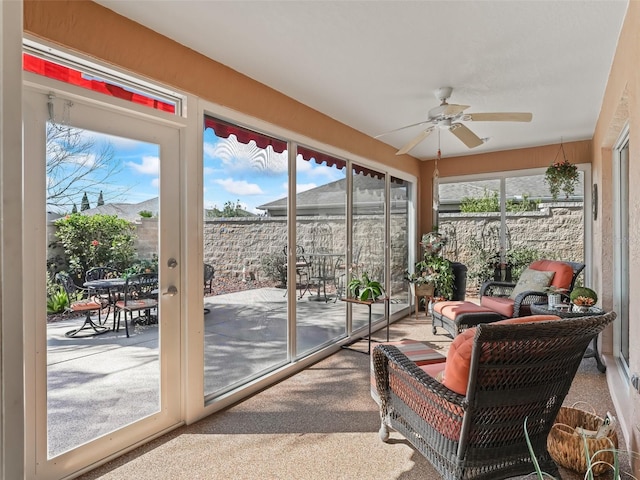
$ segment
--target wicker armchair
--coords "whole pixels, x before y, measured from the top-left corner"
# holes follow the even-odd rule
[[[384,442],[388,440],[390,427],[402,434],[421,453],[429,460],[445,479],[500,479],[532,473],[534,468],[526,442],[524,424],[526,417],[528,434],[542,470],[558,477],[558,469],[547,450],[547,437],[567,393],[587,347],[592,339],[616,318],[614,312],[603,315],[528,323],[522,318],[519,323],[500,322],[479,325],[470,337],[471,343],[468,381],[465,394],[457,393],[445,386],[446,376],[442,383],[411,361],[395,346],[383,344],[375,347],[373,354],[374,371],[382,421],[380,436]],[[453,354],[450,349],[447,363]]]
[[[509,297],[516,286],[516,283],[496,281],[487,281],[480,287],[480,304],[493,310],[507,318],[531,315],[530,305],[534,303],[547,303],[547,292],[528,290],[518,294],[513,299]],[[529,267],[538,270],[556,270],[567,269],[566,264],[571,268],[572,276],[556,274],[551,284],[556,287],[566,289],[567,295],[573,288],[578,276],[585,267],[584,263],[561,261],[540,260],[532,263]]]

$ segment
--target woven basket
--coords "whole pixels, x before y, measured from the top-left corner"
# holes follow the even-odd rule
[[[547,439],[547,446],[549,453],[557,464],[582,474],[586,473],[589,463],[585,457],[585,439],[588,447],[589,455],[593,456],[596,451],[604,450],[591,459],[592,472],[597,475],[610,471],[614,461],[614,454],[612,450],[618,448],[618,439],[614,430],[608,436],[600,438],[592,438],[584,437],[574,431],[577,426],[589,430],[597,430],[603,422],[602,418],[589,412],[572,407],[562,406]],[[594,464],[600,461],[605,462],[610,465],[602,463]]]

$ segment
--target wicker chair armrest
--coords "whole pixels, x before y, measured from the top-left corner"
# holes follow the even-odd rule
[[[490,280],[483,283],[480,290],[480,297],[485,296],[508,297],[511,293],[515,287],[515,283],[498,281],[494,281]]]
[[[520,310],[523,305],[530,305],[536,303],[543,303],[547,302],[547,293],[544,292],[534,291],[531,290],[522,292],[517,295],[514,300],[514,317],[519,317],[521,313]]]
[[[446,435],[452,424],[461,424],[462,418],[468,407],[467,397],[451,390],[420,368],[395,346],[391,345],[378,345],[373,350],[373,357],[376,385],[380,401],[380,412],[382,417],[386,417],[394,408],[393,401],[400,401],[419,414],[421,421],[435,433]]]

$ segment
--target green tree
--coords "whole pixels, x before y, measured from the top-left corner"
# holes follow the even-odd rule
[[[72,213],[78,213],[77,206],[74,202],[72,209]]]
[[[113,215],[106,215],[98,214],[89,216],[75,213],[67,216],[56,221],[57,235],[64,249],[69,270],[79,278],[83,278],[87,270],[92,267],[109,265],[122,272],[131,265],[135,256],[134,246],[135,234],[135,227],[125,220]]]
[[[99,196],[97,202],[97,206],[99,206],[104,205],[103,194],[102,189],[99,194]]]
[[[87,194],[85,191],[81,202],[81,211],[89,210],[90,206]]]

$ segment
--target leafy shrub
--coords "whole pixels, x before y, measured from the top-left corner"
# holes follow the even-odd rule
[[[495,212],[500,212],[500,204],[498,192],[485,189],[482,197],[465,197],[461,200],[460,211],[464,213]],[[514,212],[537,211],[539,202],[530,200],[528,195],[524,194],[522,200],[516,200],[510,199],[506,201],[506,210],[510,212]]]
[[[261,265],[264,275],[271,280],[278,281],[282,286],[286,285],[287,277],[286,264],[286,260],[283,254],[274,253],[276,254],[268,254],[263,256],[261,260]]]
[[[83,278],[85,273],[89,268],[97,266],[111,266],[119,271],[123,271],[130,266],[135,254],[134,249],[135,229],[131,223],[114,215],[97,214],[92,216],[77,214],[71,214],[56,221],[57,236],[63,246],[69,268],[74,275]]]
[[[153,217],[153,213],[150,211],[146,210],[143,210],[138,212],[138,214],[143,218],[151,218]]]
[[[130,276],[145,273],[158,273],[158,257],[154,253],[152,259],[141,259],[136,261],[123,271],[123,277],[126,278]]]
[[[55,314],[64,312],[70,303],[67,294],[63,288],[59,285],[55,285],[52,289],[51,293],[48,293],[47,298],[47,314]]]

